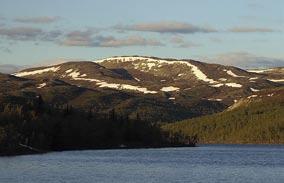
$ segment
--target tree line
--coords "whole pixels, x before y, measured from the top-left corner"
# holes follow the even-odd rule
[[[125,147],[129,148],[150,147],[183,146],[191,146],[195,145],[196,137],[189,137],[176,132],[164,132],[157,123],[152,123],[142,120],[137,112],[136,119],[131,119],[127,116],[118,114],[114,109],[105,114],[98,114],[91,108],[88,110],[80,110],[68,105],[54,105],[45,103],[40,95],[26,100],[20,104],[13,102],[7,102],[0,104],[0,155],[7,155],[44,152],[59,150],[98,149],[103,148],[120,148]]]
[[[162,126],[164,130],[172,132],[178,132],[182,134],[192,136],[197,135],[200,143],[229,143],[240,144],[245,143],[268,144],[284,144],[284,102],[283,97],[278,97],[274,99],[270,98],[265,101],[258,101],[249,103],[241,106],[233,110],[197,118],[182,121]]]

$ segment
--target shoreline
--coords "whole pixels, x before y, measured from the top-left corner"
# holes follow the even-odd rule
[[[54,152],[74,151],[95,150],[112,150],[131,149],[156,149],[169,148],[188,147],[199,147],[195,144],[192,144],[188,145],[178,145],[160,146],[140,146],[122,147],[106,147],[88,148],[65,149],[53,150],[49,150],[51,151],[45,150],[41,150],[37,149],[36,151],[32,151],[30,146],[27,148],[31,150],[29,151],[15,152],[9,153],[5,153],[1,154],[0,152],[0,157],[9,157],[25,155],[44,154]]]
[[[283,145],[284,147],[284,144],[263,144],[265,143],[259,144],[261,143],[256,144],[250,143],[236,144],[230,143],[232,144],[225,143],[223,144],[219,143],[213,144],[215,143],[202,143],[200,144],[190,145],[186,145],[166,146],[150,146],[138,147],[140,146],[134,147],[114,147],[90,148],[83,148],[73,149],[55,150],[47,151],[27,152],[21,153],[19,152],[7,154],[0,154],[0,158],[3,157],[11,157],[29,155],[35,155],[51,153],[58,152],[74,151],[78,151],[105,150],[119,150],[144,149],[155,149],[174,148],[194,147],[215,146],[265,146],[263,145],[270,146],[279,146]]]

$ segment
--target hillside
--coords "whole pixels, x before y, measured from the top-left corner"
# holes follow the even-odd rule
[[[28,79],[31,84],[27,87],[21,88],[21,92],[33,92],[41,94],[45,101],[53,103],[68,104],[78,108],[82,108],[87,109],[91,108],[101,113],[106,113],[113,109],[134,118],[138,114],[145,120],[155,122],[169,122],[206,115],[222,111],[236,102],[245,97],[252,95],[257,91],[281,86],[281,83],[267,80],[266,75],[259,73],[252,73],[235,67],[203,63],[198,61],[188,60],[166,59],[154,57],[130,56],[124,57],[113,57],[91,62],[69,62],[62,64],[46,67],[26,69],[14,74],[15,76]]]
[[[199,139],[199,143],[237,143],[235,144],[244,143],[273,143],[277,144],[279,143],[284,144],[284,87],[276,89],[264,90],[256,93],[238,102],[225,111],[220,113],[174,123],[162,126],[164,130],[174,132],[180,132],[186,135],[197,135]]]
[[[131,119],[136,118],[137,114],[140,115],[141,119],[154,122],[165,121],[173,121],[190,117],[202,115],[202,113],[214,112],[219,109],[224,108],[221,104],[204,101],[192,101],[192,105],[196,106],[196,108],[189,109],[186,107],[168,100],[161,96],[157,96],[147,95],[145,96],[132,93],[114,90],[108,90],[92,89],[67,83],[61,80],[44,78],[31,79],[21,78],[9,75],[2,75],[0,77],[0,100],[2,104],[9,103],[21,103],[23,98],[28,98],[40,95],[48,103],[54,105],[69,105],[79,109],[88,111],[91,110],[102,114],[106,114],[113,109],[122,115],[128,115]]]
[[[284,67],[275,67],[277,68],[263,69],[249,70],[249,72],[255,73],[259,73],[263,75],[264,75],[264,77],[268,80],[273,81],[271,82],[276,82],[284,84]]]
[[[0,155],[12,155],[36,153],[40,153],[52,151],[73,150],[85,149],[118,148],[166,147],[171,146],[195,146],[195,140],[190,137],[183,137],[177,133],[172,135],[161,131],[160,127],[154,124],[143,121],[137,115],[136,119],[131,119],[127,116],[118,115],[114,110],[105,115],[99,114],[93,111],[83,111],[67,105],[52,105],[48,104],[39,96],[31,96],[27,97],[14,97],[12,101],[7,98],[4,102],[0,103]],[[182,137],[177,139],[175,136]]]
[[[284,90],[282,80],[284,76],[282,68],[269,69],[268,71],[247,71],[234,67],[215,64],[209,64],[192,60],[165,59],[153,57],[128,56],[126,57],[113,57],[95,61],[69,62],[52,66],[26,69],[12,75],[0,74],[0,155],[20,154],[58,150],[107,148],[136,147],[194,146],[198,137],[200,143],[284,143],[284,115]]]

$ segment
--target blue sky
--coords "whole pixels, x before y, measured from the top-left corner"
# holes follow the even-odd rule
[[[55,63],[64,60],[90,60],[117,55],[143,55],[165,57],[188,58],[244,67],[256,66],[254,67],[284,66],[284,52],[283,48],[284,38],[284,0],[278,0],[184,0],[169,1],[165,0],[82,0],[27,0],[23,1],[9,0],[0,0],[0,64],[34,65]]]

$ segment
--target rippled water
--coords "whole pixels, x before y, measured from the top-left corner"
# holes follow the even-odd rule
[[[48,182],[57,183],[75,183],[107,182],[112,183],[117,182],[122,183],[131,182],[146,183],[157,182],[161,183],[170,182],[214,182],[218,183],[223,182],[239,182],[243,183],[247,182],[260,183],[284,183],[284,145],[208,145],[194,148],[175,148],[153,149],[107,150],[56,152],[39,155],[31,155],[11,157],[0,157],[0,183],[44,183]]]

